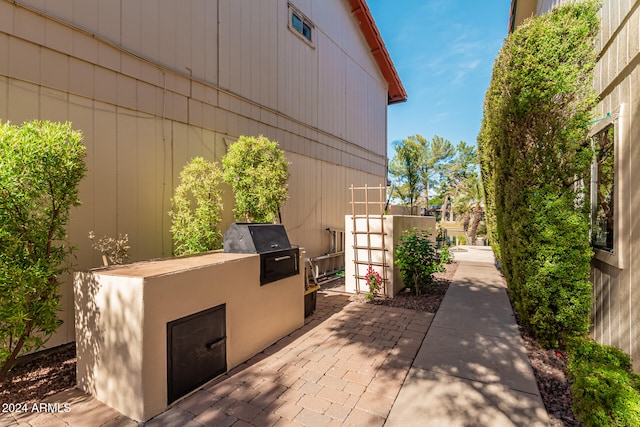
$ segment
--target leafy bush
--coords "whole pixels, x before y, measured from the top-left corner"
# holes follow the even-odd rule
[[[550,13],[531,19],[508,37],[495,63],[491,83],[486,95],[484,117],[478,141],[486,200],[487,221],[490,240],[502,267],[519,315],[542,345],[552,347],[567,337],[584,333],[588,325],[591,296],[588,287],[590,258],[588,205],[580,200],[590,200],[580,191],[579,180],[584,178],[588,182],[592,153],[588,139],[589,126],[596,97],[592,86],[595,57],[594,40],[599,30],[598,1],[588,0],[583,2],[572,2],[554,9]]]
[[[71,268],[67,260],[73,248],[68,244],[65,228],[69,219],[71,207],[80,205],[77,186],[87,171],[84,159],[86,151],[80,132],[72,129],[70,123],[61,124],[44,121],[34,121],[16,127],[8,123],[0,124],[0,382],[4,379],[19,355],[39,349],[61,324],[57,316],[60,305],[58,276]]]
[[[438,250],[440,264],[449,264],[453,262],[454,260],[454,256],[449,247],[447,246],[443,246]]]
[[[625,426],[640,426],[640,375],[632,373],[630,357],[617,348],[599,344],[587,338],[580,338],[571,341],[569,348],[569,376],[572,381],[573,407],[575,413],[582,422],[588,427],[592,426],[596,427],[608,425]]]
[[[200,253],[222,247],[222,235],[218,228],[221,218],[222,208],[221,173],[216,164],[209,162],[201,157],[197,157],[184,167],[180,174],[180,183],[175,190],[172,200],[172,210],[168,213],[172,219],[172,224],[170,229],[174,243],[174,254],[179,256]]]
[[[231,145],[228,152],[223,158],[223,180],[232,187],[235,195],[235,203],[234,212],[236,220],[255,222],[274,222],[279,219],[280,206],[287,198],[288,186],[287,182],[289,177],[288,166],[283,150],[279,149],[277,142],[267,139],[261,135],[257,137],[240,136],[238,141]]]
[[[483,222],[482,222],[478,225],[477,234],[477,235],[481,237],[487,235],[487,224]]]
[[[433,273],[442,271],[438,258],[436,249],[430,238],[430,232],[425,230],[419,230],[415,227],[411,230],[406,230],[401,234],[399,244],[396,249],[394,262],[400,269],[400,273],[404,284],[418,295],[422,290],[433,283]]]

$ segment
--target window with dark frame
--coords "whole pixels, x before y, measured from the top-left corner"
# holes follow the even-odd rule
[[[595,157],[592,180],[592,234],[591,238],[592,244],[595,248],[611,252],[614,250],[615,203],[614,196],[614,180],[615,160],[614,151],[615,129],[613,124],[593,136],[593,145],[595,152]]]
[[[313,41],[312,31],[314,26],[307,18],[290,4],[289,3],[290,19],[290,27],[298,33],[308,41],[312,43]]]

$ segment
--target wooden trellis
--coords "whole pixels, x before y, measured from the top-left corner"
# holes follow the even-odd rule
[[[384,211],[386,200],[386,187],[381,185],[377,187],[356,187],[350,186],[351,194],[353,247],[355,270],[355,285],[356,293],[360,293],[360,280],[364,280],[366,285],[366,273],[362,274],[360,266],[366,266],[379,267],[382,272],[381,276],[383,285],[383,293],[385,297],[389,295],[387,287],[389,282],[387,258],[385,242],[386,233],[384,227],[385,216]],[[372,245],[372,236],[379,236],[378,245]],[[366,259],[360,259],[360,251],[366,251]],[[357,237],[361,235],[366,235],[366,244],[363,244],[362,240]],[[364,221],[365,225],[364,230],[360,230],[357,225]],[[369,192],[373,192],[377,197],[370,199]],[[364,196],[363,199],[355,197],[359,194]]]

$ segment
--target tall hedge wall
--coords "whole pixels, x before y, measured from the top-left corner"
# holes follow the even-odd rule
[[[588,187],[592,152],[588,137],[591,113],[596,102],[592,78],[595,61],[594,39],[599,30],[598,1],[588,0],[556,8],[552,12],[529,20],[507,38],[495,62],[492,79],[485,98],[484,117],[478,141],[487,206],[488,222],[494,248],[499,257],[518,314],[543,345],[555,346],[569,335],[582,334],[588,330],[591,293],[589,278],[589,265],[592,254],[589,242],[588,190],[579,184],[583,177]]]

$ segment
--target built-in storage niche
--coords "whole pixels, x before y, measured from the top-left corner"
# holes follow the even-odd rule
[[[226,354],[226,304],[220,305],[167,323],[167,369],[168,403],[171,403],[212,379],[226,372],[227,367]]]

